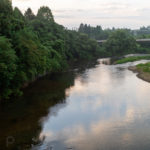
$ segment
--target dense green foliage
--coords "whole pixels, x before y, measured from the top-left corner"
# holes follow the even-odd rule
[[[132,62],[145,59],[146,60],[150,60],[150,56],[134,56],[130,57],[126,57],[118,60],[113,63],[117,64],[121,64],[129,62]]]
[[[93,59],[91,58],[102,56],[103,54],[98,44],[95,40],[92,40],[85,34],[69,30],[67,30],[62,26],[56,23],[52,14],[51,10],[47,7],[41,7],[38,11],[36,16],[29,7],[24,15],[17,7],[13,9],[10,0],[0,0],[0,100],[9,98],[10,95],[16,95],[20,94],[20,88],[24,86],[28,83],[45,74],[58,71],[62,71],[66,68],[69,61],[73,61],[81,59]]]
[[[104,40],[108,38],[112,32],[116,31],[117,30],[119,29],[113,27],[112,29],[108,28],[109,29],[101,29],[103,28],[99,25],[98,25],[95,27],[85,24],[81,23],[78,30],[79,32],[87,34],[89,37],[97,40]],[[150,38],[150,26],[144,27],[144,26],[139,29],[135,30],[128,29],[126,28],[122,29],[127,32],[129,32],[127,33],[133,36],[137,39],[141,39]]]
[[[116,29],[113,28],[112,30],[108,29],[103,30],[101,26],[92,27],[92,26],[85,24],[80,24],[80,26],[78,30],[79,32],[87,34],[90,38],[98,40],[103,40],[108,38],[111,33]]]
[[[143,27],[138,30],[134,30],[123,28],[125,29],[118,29],[114,28],[110,29],[102,29],[102,27],[100,26],[93,27],[89,25],[85,24],[80,24],[80,26],[78,30],[80,33],[84,33],[88,35],[88,37],[98,40],[106,40],[110,39],[109,40],[102,48],[104,57],[105,56],[112,56],[121,55],[129,53],[150,53],[150,42],[138,42],[136,43],[135,39],[138,39],[149,38],[150,29],[149,25],[148,27]]]
[[[119,30],[116,30],[110,34],[107,40],[108,41],[103,44],[105,50],[104,50],[107,55],[112,56],[120,56],[131,53],[145,53],[149,54],[150,52],[150,42],[136,42],[136,38],[127,30],[121,29],[117,29]]]
[[[124,30],[117,30],[111,34],[108,39],[104,44],[106,51],[109,52],[110,56],[119,56],[130,53],[134,53],[136,50],[137,52],[138,46],[136,42],[136,41],[133,36],[132,36],[127,32]]]
[[[0,89],[1,89],[0,91],[1,95],[0,93],[0,98],[2,97],[6,97],[12,93],[12,92],[11,88],[12,89],[14,88],[13,81],[14,77],[16,73],[17,66],[16,64],[17,58],[15,54],[15,52],[12,48],[10,41],[6,38],[4,37],[0,37]]]

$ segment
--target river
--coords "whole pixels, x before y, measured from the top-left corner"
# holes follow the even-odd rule
[[[99,59],[97,64],[85,69],[80,69],[78,68],[65,73],[59,74],[52,76],[48,76],[37,81],[24,91],[25,95],[14,103],[13,102],[8,105],[1,108],[0,113],[1,124],[0,125],[0,146],[2,149],[26,150],[24,149],[37,150],[114,150],[150,150],[150,83],[144,81],[136,77],[136,74],[128,70],[128,66],[134,65],[141,63],[147,62],[146,60],[118,65],[109,65],[109,59]]]

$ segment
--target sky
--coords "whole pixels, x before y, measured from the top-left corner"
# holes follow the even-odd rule
[[[85,23],[89,24],[93,26],[100,25],[104,28],[110,28],[114,27],[119,28],[129,28],[136,29],[142,26],[146,26],[150,25],[150,0],[12,0],[13,6],[17,6],[23,12],[29,7],[36,13],[39,7],[42,6],[49,6],[53,13],[56,22],[65,26],[66,27],[70,28],[74,28],[78,27],[81,23]]]

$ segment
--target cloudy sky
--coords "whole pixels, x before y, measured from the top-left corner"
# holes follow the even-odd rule
[[[13,6],[16,6],[20,8],[23,12],[29,7],[36,13],[39,7],[44,5],[45,6],[49,6],[51,9],[55,18],[56,22],[57,22],[65,26],[70,28],[74,27],[78,27],[81,22],[84,23],[90,24],[94,26],[96,25],[100,25],[104,28],[113,27],[121,27],[134,28],[132,29],[138,28],[141,26],[145,26],[150,25],[150,0],[12,0],[13,2]]]

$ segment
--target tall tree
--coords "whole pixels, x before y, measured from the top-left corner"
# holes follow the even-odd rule
[[[32,8],[28,8],[25,13],[24,15],[26,19],[30,21],[36,18],[35,17],[35,16],[31,9]]]
[[[13,11],[13,16],[18,19],[23,20],[24,20],[24,17],[21,11],[16,7],[15,7]]]
[[[12,33],[13,35],[19,30],[23,29],[25,26],[25,19],[23,15],[20,10],[16,7],[15,7],[13,11],[12,24],[11,22],[12,26]]]
[[[11,3],[9,0],[0,0],[0,34],[3,35],[10,37],[11,33],[11,31],[12,23],[11,25],[13,11]]]
[[[38,10],[37,17],[44,20],[51,21],[53,22],[54,20],[51,10],[50,11],[49,7],[46,7],[44,6],[42,7]]]

